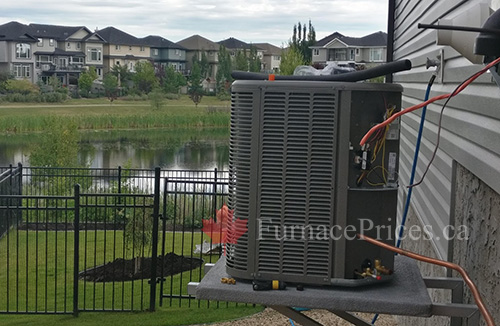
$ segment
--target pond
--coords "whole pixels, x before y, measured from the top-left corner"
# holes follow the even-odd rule
[[[175,170],[210,170],[215,168],[222,170],[228,170],[229,144],[229,130],[225,127],[215,129],[187,129],[183,130],[159,129],[92,131],[81,132],[79,160],[88,163],[91,167],[100,168],[114,168],[118,166],[125,166],[133,168],[144,168],[149,169],[158,166],[164,169]],[[6,166],[19,163],[29,167],[29,155],[33,148],[39,144],[39,134],[25,134],[21,135],[1,135],[0,140],[0,166]]]

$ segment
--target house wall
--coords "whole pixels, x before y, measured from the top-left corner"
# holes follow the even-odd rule
[[[0,62],[9,62],[10,56],[9,58],[9,54],[10,42],[4,41],[0,41]]]
[[[109,52],[107,53],[111,56],[122,56],[131,55],[136,57],[149,58],[150,54],[150,47],[144,46],[142,52],[140,46],[119,45],[119,49],[116,49],[116,45],[111,43],[108,47]]]
[[[50,39],[48,38],[40,38],[43,40],[43,44],[41,46],[37,43],[33,43],[33,52],[41,51],[42,52],[53,52],[58,45],[56,40],[52,39],[53,41],[51,45],[50,43]]]
[[[178,49],[167,49],[167,59],[173,61],[185,61],[186,59],[186,51]]]
[[[6,51],[6,55],[9,62],[6,69],[9,73],[14,73],[14,69],[16,65],[25,65],[30,67],[30,75],[28,79],[32,82],[36,82],[37,78],[35,70],[35,64],[34,66],[36,55],[33,55],[37,48],[36,43],[28,42],[31,46],[31,57],[27,59],[21,58],[16,58],[16,43],[24,43],[19,41],[13,42],[7,42]]]
[[[484,227],[493,223],[482,221],[493,213],[483,208],[493,200],[497,200],[500,192],[500,131],[500,89],[487,74],[479,78],[448,103],[444,112],[440,142],[436,157],[423,183],[414,188],[410,212],[413,216],[409,225],[430,226],[436,236],[431,241],[411,240],[403,246],[442,259],[463,263],[471,270],[477,270],[475,281],[490,294],[489,287],[494,286],[498,289],[499,266],[488,262],[492,255],[498,257],[498,242],[490,239],[498,239],[497,227]],[[463,81],[483,67],[472,63],[451,47],[436,45],[437,31],[417,29],[417,23],[436,23],[438,19],[449,19],[461,14],[470,12],[482,3],[490,4],[489,0],[472,0],[459,2],[452,0],[432,0],[412,1],[396,0],[394,51],[394,60],[408,59],[412,61],[413,70],[394,75],[394,82],[404,86],[403,108],[422,102],[428,81],[434,69],[426,70],[426,58],[436,59],[440,55],[443,59],[443,74],[439,75],[432,89],[431,96],[450,93]],[[407,192],[421,112],[420,110],[402,117],[400,172],[399,213],[400,218]],[[436,145],[439,116],[443,102],[428,105],[426,120],[415,181],[419,181]],[[448,240],[440,234],[447,225],[455,226],[457,217],[461,219],[461,224],[468,224],[476,240],[466,242],[456,239]],[[456,199],[456,190],[472,182],[466,180],[474,180],[492,190],[489,196],[477,196],[473,190],[462,192],[460,197]],[[498,298],[491,298],[489,308],[497,313],[500,309]],[[462,212],[469,206],[473,207],[474,214],[459,217],[457,212]],[[461,180],[457,178],[457,166],[463,167],[466,177]],[[443,325],[440,321],[430,321],[431,325]],[[498,214],[495,219],[498,225]],[[482,225],[480,230],[475,226]]]

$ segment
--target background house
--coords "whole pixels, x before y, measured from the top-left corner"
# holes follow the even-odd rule
[[[465,268],[476,283],[495,320],[500,321],[500,280],[500,256],[498,231],[500,227],[500,102],[500,88],[492,80],[491,75],[485,74],[467,87],[464,91],[451,100],[444,111],[439,148],[428,174],[421,185],[414,188],[407,228],[429,226],[437,233],[435,238],[403,241],[403,247],[431,256],[458,263]],[[396,74],[393,81],[404,86],[403,107],[407,107],[423,101],[427,83],[436,68],[426,69],[427,58],[435,60],[441,64],[438,77],[432,88],[431,96],[450,93],[461,83],[484,66],[471,55],[477,33],[454,32],[452,45],[437,45],[437,30],[417,28],[418,23],[436,23],[441,19],[450,19],[452,24],[480,27],[492,10],[497,10],[500,5],[498,1],[473,0],[460,2],[443,0],[434,1],[428,0],[414,2],[410,1],[396,0],[389,2],[394,19],[389,26],[390,43],[395,49],[388,54],[396,60],[411,59],[413,66],[412,70]],[[406,197],[421,112],[417,111],[402,117],[399,208],[401,212]],[[428,106],[428,108],[415,181],[420,180],[436,145],[439,117],[443,101]],[[448,239],[440,232],[445,228],[458,230],[464,225],[470,232],[468,239],[452,238]],[[441,268],[421,263],[421,269],[424,275],[444,276],[451,273]],[[446,322],[436,317],[429,320],[417,319],[402,323],[416,325],[442,325]],[[443,292],[434,291],[432,295],[443,303],[447,297]],[[462,44],[468,51],[460,50]]]
[[[216,86],[215,77],[217,73],[218,58],[219,44],[218,44],[199,35],[193,35],[176,43],[186,48],[186,66],[189,74],[192,68],[193,60],[202,61],[202,55],[205,55],[208,61],[209,69],[204,83],[204,88],[209,91],[215,91]]]
[[[46,84],[51,76],[56,76],[63,85],[77,85],[78,79],[86,63],[85,40],[93,33],[84,26],[78,26],[74,27],[38,24],[30,24],[31,33],[38,39],[34,53],[36,57],[36,72],[38,79]]]
[[[160,36],[151,36],[146,37],[142,39],[144,43],[150,46],[151,51],[150,55],[155,65],[163,67],[170,66],[174,68],[174,70],[180,72],[184,74],[186,69],[186,49],[182,46]]]
[[[330,62],[334,62],[338,64],[366,64],[367,67],[377,65],[385,62],[387,47],[387,34],[383,32],[378,32],[362,37],[351,37],[345,36],[336,32],[320,40],[310,48],[312,49],[312,65],[325,65]]]
[[[30,30],[28,26],[15,22],[10,22],[0,26],[0,72],[10,74],[11,72],[16,79],[27,79],[34,83],[37,80],[34,72],[35,60],[35,56],[33,52],[38,42],[38,39],[30,34]]]
[[[83,26],[74,27],[37,24],[26,25],[15,22],[11,22],[0,26],[0,69],[5,72],[12,72],[15,78],[21,79],[25,78],[34,83],[38,82],[47,83],[49,78],[53,76],[58,78],[62,85],[76,85],[81,72],[91,66],[95,67],[98,74],[102,78],[103,61],[102,56],[104,40]]]
[[[263,54],[262,61],[262,68],[263,72],[268,73],[278,73],[281,61],[281,57],[283,49],[273,45],[269,43],[255,43],[254,45],[259,49],[261,49]]]
[[[96,31],[97,34],[105,40],[104,51],[104,67],[105,73],[111,70],[114,65],[126,66],[130,72],[134,72],[136,64],[141,61],[151,61],[151,53],[150,46],[145,43],[144,41],[113,27],[108,27],[101,30]]]

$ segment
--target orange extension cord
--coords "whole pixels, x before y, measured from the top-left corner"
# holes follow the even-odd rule
[[[465,282],[469,287],[471,291],[479,310],[483,316],[488,326],[495,326],[494,320],[491,315],[487,309],[475,284],[470,278],[465,270],[460,266],[456,264],[449,262],[420,255],[410,251],[395,247],[374,239],[365,235],[359,234],[358,235],[359,238],[373,244],[383,248],[408,257],[428,263],[434,264],[455,270],[460,273]]]
[[[360,142],[360,146],[364,145],[375,131],[386,126],[401,116],[405,114],[416,110],[436,101],[452,97],[458,94],[462,91],[471,83],[480,76],[492,67],[500,63],[500,57],[487,65],[482,69],[472,76],[467,80],[458,88],[454,92],[434,97],[424,102],[417,105],[412,106],[392,115],[391,117],[380,123],[371,128],[365,135]]]

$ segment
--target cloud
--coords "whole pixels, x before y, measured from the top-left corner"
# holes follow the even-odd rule
[[[288,41],[292,34],[293,25],[298,22],[307,23],[310,18],[316,31],[318,39],[337,31],[349,36],[360,36],[386,29],[387,4],[381,5],[379,0],[335,0],[331,1],[319,0],[302,1],[290,0],[271,1],[267,0],[257,0],[250,2],[246,0],[225,1],[215,0],[153,0],[146,2],[139,0],[104,0],[100,1],[66,0],[63,7],[60,0],[45,0],[43,6],[39,6],[39,1],[31,0],[20,0],[4,2],[0,14],[0,24],[13,20],[25,23],[39,23],[59,25],[83,25],[91,29],[113,26],[138,37],[143,37],[150,34],[159,35],[176,42],[197,33],[214,41],[218,41],[232,36],[247,42],[269,42],[279,46]]]

